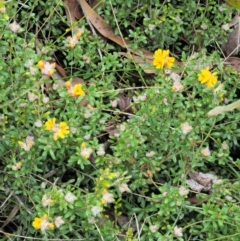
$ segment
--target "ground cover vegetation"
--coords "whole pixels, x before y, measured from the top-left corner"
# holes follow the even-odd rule
[[[237,10],[226,5],[225,1],[143,0],[98,0],[6,1],[0,0],[0,71],[0,109],[1,205],[0,230],[1,240],[99,240],[105,241],[124,240],[128,241],[219,240],[238,241],[240,237],[240,194],[239,124],[240,116],[239,106],[240,92],[238,58],[225,55],[229,52],[228,36],[238,28],[239,24],[228,24],[238,15]],[[228,1],[235,8],[239,1]],[[234,47],[235,56],[239,50]]]

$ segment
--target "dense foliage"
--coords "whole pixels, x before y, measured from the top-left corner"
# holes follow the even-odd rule
[[[220,1],[213,0],[203,1],[116,0],[88,1],[88,3],[118,35],[130,40],[129,48],[135,51],[144,49],[155,54],[153,59],[144,68],[136,61],[121,54],[126,49],[91,29],[87,13],[80,11],[81,5],[76,7],[82,15],[76,24],[67,18],[66,1],[38,1],[30,0],[25,2],[13,1],[0,1],[0,24],[2,28],[0,35],[0,110],[1,195],[1,230],[2,240],[125,240],[129,241],[174,240],[227,240],[238,241],[240,236],[240,215],[239,200],[240,176],[239,172],[240,162],[238,158],[240,131],[239,127],[240,113],[238,109],[213,116],[207,114],[216,106],[229,104],[239,99],[239,73],[224,64],[224,57],[220,47],[231,31],[221,27],[230,21],[235,12]],[[145,59],[144,51],[140,55]]]

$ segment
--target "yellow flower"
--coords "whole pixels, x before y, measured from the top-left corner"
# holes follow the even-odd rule
[[[69,43],[68,42],[67,47],[74,48],[78,42],[78,38],[75,36],[71,37],[69,36],[68,35],[67,40]]]
[[[86,147],[85,143],[82,143],[81,145],[81,149],[85,149]]]
[[[75,96],[76,97],[85,95],[85,93],[83,89],[82,88],[82,84],[77,84],[73,87],[70,81],[68,81],[65,83],[65,87],[66,86],[68,90],[68,94],[71,96]]]
[[[33,223],[32,221],[32,226],[36,229],[40,229],[42,221],[41,218],[36,217],[36,219],[35,217]]]
[[[80,84],[76,84],[73,89],[73,95],[76,96],[76,97],[85,95],[85,93],[82,88],[82,85]]]
[[[47,227],[50,229],[54,229],[54,224],[52,223],[48,223]]]
[[[86,159],[88,159],[90,156],[92,152],[92,149],[90,148],[86,148],[86,147],[85,143],[82,143],[81,146],[81,156],[85,158]]]
[[[37,66],[39,69],[43,69],[44,65],[44,63],[41,59],[39,62],[38,60]]]
[[[23,148],[25,145],[25,143],[21,141],[18,141],[18,144]]]
[[[55,126],[56,118],[51,118],[53,119],[49,119],[45,124],[45,129],[48,130],[53,130],[53,129]]]
[[[175,92],[179,92],[183,91],[184,87],[180,82],[179,80],[175,80],[173,85],[172,90]]]
[[[20,163],[19,161],[17,164],[12,166],[12,170],[15,171],[21,169],[22,165],[21,161]]]
[[[81,37],[82,33],[83,32],[79,32],[76,34],[76,38],[79,39]]]
[[[106,190],[108,189],[104,189],[102,193],[103,193],[102,199],[101,200],[102,204],[110,203],[114,201],[114,198],[113,194],[110,193]]]
[[[81,29],[77,29],[76,32],[76,34],[75,35],[71,37],[72,36],[68,36],[67,39],[68,43],[66,45],[67,47],[74,48],[78,42],[79,38],[80,38],[84,31],[84,30],[82,27]]]
[[[69,128],[67,124],[65,123],[67,122],[60,122],[60,124],[55,125],[55,128],[53,129],[54,135],[54,140],[57,140],[60,136],[60,138],[64,138],[65,136],[65,135],[69,134]]]
[[[153,64],[157,69],[161,69],[165,66],[169,68],[171,68],[175,60],[175,58],[173,57],[169,57],[169,52],[171,51],[167,50],[165,50],[159,49],[155,51],[154,55]]]
[[[56,122],[56,118],[51,118],[53,119],[49,119],[45,124],[45,129],[53,132],[54,134],[53,138],[55,139],[53,140],[57,140],[60,136],[60,138],[64,138],[65,136],[65,135],[69,134],[69,127],[66,122],[61,122],[58,124],[54,123]]]
[[[22,163],[20,162],[19,161],[16,165],[17,169],[20,169],[22,167]]]
[[[70,81],[67,81],[65,84],[65,86],[68,88],[66,89],[70,89],[72,86]]]
[[[212,73],[209,71],[209,67],[206,68],[201,70],[201,74],[198,74],[198,79],[201,83],[206,85],[206,86],[211,88],[214,87],[217,82],[217,76],[216,78],[217,73],[216,72]]]
[[[55,69],[52,69],[48,71],[48,75],[51,76],[53,75],[55,71],[53,70]]]
[[[84,28],[79,28],[78,30],[77,28],[76,34],[77,35],[75,35],[78,40],[82,35],[84,32]]]
[[[43,231],[47,229],[52,229],[54,228],[54,224],[53,223],[49,223],[48,221],[48,217],[47,214],[44,214],[42,218],[36,217],[32,223],[32,226],[36,229],[41,229],[41,231]]]
[[[60,122],[59,127],[60,125],[60,130],[58,131],[58,135],[60,138],[64,138],[65,136],[65,135],[69,134],[69,127],[66,122]]]
[[[42,68],[42,73],[46,75],[52,76],[54,74],[56,65],[57,64],[53,63],[46,62],[44,65],[43,70]]]
[[[56,65],[55,63],[43,62],[45,61],[40,60],[37,64],[37,66],[40,70],[41,69],[42,74],[48,75],[51,76],[54,74]]]

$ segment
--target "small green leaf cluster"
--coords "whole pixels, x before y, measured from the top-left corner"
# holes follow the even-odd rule
[[[148,43],[148,50],[153,51],[160,47],[167,49],[172,48],[175,52],[180,54],[183,51],[189,54],[192,52],[192,48],[199,49],[204,48],[210,45],[213,49],[217,48],[216,43],[219,45],[225,41],[230,30],[226,30],[222,29],[222,26],[231,21],[231,13],[232,9],[224,4],[214,0],[210,1],[204,1],[200,2],[196,1],[164,1],[154,0],[152,1],[142,0],[140,5],[136,2],[132,0],[128,1],[121,0],[117,1],[104,1],[101,5],[97,7],[97,11],[104,16],[105,21],[113,26],[117,34],[119,34],[119,29],[132,40],[141,47],[146,46],[144,43]],[[112,11],[114,11],[114,15],[117,21],[112,22]],[[146,40],[143,41],[143,35]]]
[[[86,19],[82,18],[76,23],[69,23],[64,15],[65,1],[37,1],[31,0],[24,2],[0,1],[0,7],[6,7],[6,13],[0,13],[0,22],[2,29],[0,36],[0,71],[0,119],[1,189],[2,217],[13,217],[6,222],[1,230],[6,235],[3,240],[13,239],[18,240],[36,238],[46,240],[58,239],[65,240],[158,240],[238,240],[240,218],[239,197],[239,160],[231,154],[239,148],[239,125],[240,113],[238,109],[215,116],[207,116],[208,112],[216,106],[229,104],[239,99],[239,74],[223,64],[221,54],[211,43],[223,40],[227,33],[220,27],[229,20],[229,8],[219,5],[217,1],[150,1],[101,1],[95,9],[114,30],[131,40],[133,50],[142,48],[152,51],[162,47],[174,49],[181,64],[174,64],[172,69],[163,68],[148,75],[135,63],[119,54],[120,47],[91,32]],[[217,72],[218,83],[212,89],[198,81],[201,70],[208,68],[213,72]],[[200,191],[190,185],[190,174],[194,172],[213,177],[205,186],[193,179],[195,185],[202,186]],[[74,89],[75,79],[83,81],[78,86],[84,94],[77,96]],[[73,31],[75,27],[84,28],[82,35],[76,40]],[[54,74],[46,74],[41,64],[52,67]],[[67,72],[61,75],[56,71],[54,61]],[[16,206],[19,211],[12,216]],[[71,47],[69,40],[75,41]]]

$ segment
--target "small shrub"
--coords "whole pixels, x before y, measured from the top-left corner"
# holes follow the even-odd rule
[[[132,49],[144,49],[155,53],[155,59],[147,66],[155,72],[147,75],[135,62],[120,55],[122,48],[99,35],[92,34],[87,20],[84,16],[75,25],[67,20],[64,1],[30,1],[24,2],[0,1],[0,22],[2,29],[0,36],[0,67],[1,71],[0,82],[0,132],[2,136],[0,147],[2,174],[1,196],[2,206],[2,240],[28,240],[32,239],[53,240],[152,240],[238,240],[240,216],[239,201],[239,159],[232,155],[239,147],[239,109],[208,117],[208,112],[218,105],[226,105],[239,99],[239,74],[223,63],[223,57],[218,47],[225,41],[228,33],[221,27],[230,20],[231,9],[215,1],[140,1],[100,1],[95,9],[118,35],[122,35],[132,41]],[[204,178],[205,184],[190,177],[200,173]]]

